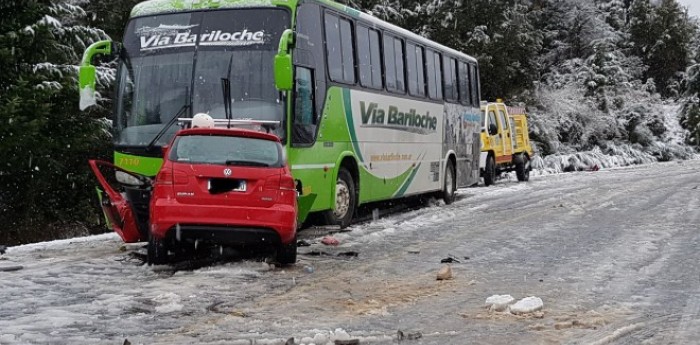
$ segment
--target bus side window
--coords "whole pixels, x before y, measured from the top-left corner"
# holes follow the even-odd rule
[[[315,141],[317,120],[314,103],[314,79],[312,69],[297,66],[295,69],[296,75],[295,81],[294,112],[292,134],[292,144],[313,144]]]

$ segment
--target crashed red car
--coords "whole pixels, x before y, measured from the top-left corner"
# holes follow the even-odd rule
[[[208,128],[195,128],[180,130],[164,153],[164,163],[154,182],[150,208],[150,234],[148,250],[149,262],[155,264],[165,263],[168,258],[168,252],[184,245],[204,244],[226,246],[272,246],[276,251],[276,260],[283,265],[296,262],[297,194],[294,180],[287,165],[283,147],[276,136],[262,132],[242,129]]]

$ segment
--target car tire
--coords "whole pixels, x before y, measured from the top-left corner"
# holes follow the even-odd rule
[[[357,198],[355,186],[355,182],[351,174],[346,168],[342,167],[339,169],[336,183],[335,200],[335,208],[324,212],[325,223],[329,225],[337,225],[343,228],[348,227],[353,219],[357,203]]]
[[[529,180],[530,172],[530,167],[529,160],[528,156],[523,154],[522,156],[522,160],[518,163],[516,163],[516,174],[518,181],[523,182],[525,182]]]
[[[168,251],[162,239],[159,239],[151,234],[149,238],[147,250],[147,261],[148,265],[162,265],[168,263]]]
[[[277,249],[276,260],[279,264],[284,266],[288,265],[295,264],[297,260],[297,246],[296,235],[293,240],[288,244],[284,245],[280,245]]]
[[[455,201],[456,189],[456,173],[454,163],[450,160],[447,165],[445,172],[445,175],[442,198],[447,205],[451,204]]]
[[[495,183],[496,171],[495,162],[493,156],[489,155],[487,159],[483,177],[484,179],[484,183],[486,186],[490,186],[494,184]]]

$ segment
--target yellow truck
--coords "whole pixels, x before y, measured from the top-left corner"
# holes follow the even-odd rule
[[[482,102],[481,108],[482,118],[480,168],[480,173],[486,186],[494,184],[496,177],[503,172],[515,171],[519,181],[528,181],[531,169],[530,163],[533,153],[528,134],[527,120],[524,108],[510,107],[506,106],[500,99],[493,103]]]

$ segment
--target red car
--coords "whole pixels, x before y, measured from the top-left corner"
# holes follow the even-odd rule
[[[164,163],[154,182],[150,208],[150,232],[148,250],[149,263],[158,264],[167,262],[168,252],[184,245],[208,244],[226,246],[273,246],[276,250],[276,260],[283,265],[296,262],[297,194],[294,182],[278,137],[263,132],[241,129],[209,128],[196,128],[180,130],[164,153]]]

